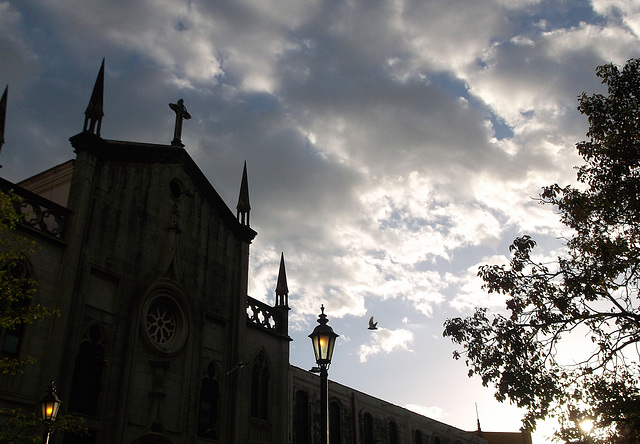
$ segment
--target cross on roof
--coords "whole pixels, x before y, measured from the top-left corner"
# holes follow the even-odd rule
[[[184,105],[183,99],[179,99],[177,104],[170,103],[169,106],[176,114],[175,126],[174,131],[174,137],[171,143],[173,146],[177,146],[184,147],[184,145],[181,141],[182,126],[183,120],[191,119],[191,116]]]

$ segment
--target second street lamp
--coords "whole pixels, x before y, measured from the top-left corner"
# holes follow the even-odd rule
[[[48,444],[51,431],[51,425],[56,419],[61,402],[56,393],[54,381],[52,380],[47,392],[40,402],[42,420],[44,421],[46,428],[43,438],[43,443]]]
[[[321,417],[320,431],[321,435],[321,444],[328,444],[329,429],[328,416],[328,367],[330,366],[336,339],[339,335],[335,333],[331,327],[327,325],[328,321],[324,311],[324,307],[322,304],[321,313],[317,321],[319,325],[315,327],[314,331],[309,335],[312,341],[316,361],[320,371],[321,387],[320,385]]]

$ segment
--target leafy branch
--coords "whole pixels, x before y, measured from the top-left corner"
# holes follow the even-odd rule
[[[465,358],[469,376],[479,375],[484,385],[494,385],[496,398],[501,401],[509,400],[526,409],[524,426],[533,430],[537,420],[553,415],[559,418],[563,426],[556,434],[560,439],[574,439],[580,432],[577,425],[580,418],[593,418],[596,429],[591,436],[594,440],[615,437],[632,440],[640,438],[640,305],[640,59],[631,59],[622,69],[612,64],[599,67],[595,72],[608,87],[608,94],[580,95],[578,108],[589,120],[588,140],[577,143],[576,147],[585,162],[578,167],[577,179],[586,186],[580,189],[556,184],[543,187],[538,202],[558,209],[562,221],[574,234],[565,240],[565,255],[549,263],[536,263],[531,256],[537,242],[527,235],[516,238],[508,249],[512,255],[509,265],[483,265],[478,272],[486,291],[506,296],[507,317],[496,313],[489,319],[486,308],[477,308],[473,316],[446,320],[444,335],[465,349],[454,353],[454,359]],[[582,348],[574,347],[573,356],[568,356],[559,345],[583,339]]]

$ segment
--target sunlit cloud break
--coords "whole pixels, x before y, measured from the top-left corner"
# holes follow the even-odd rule
[[[408,410],[412,411],[419,414],[426,416],[433,419],[438,419],[442,418],[443,414],[443,409],[439,407],[435,406],[430,407],[412,404],[406,404],[404,407]]]
[[[414,335],[411,331],[404,329],[391,330],[383,328],[380,328],[372,333],[372,339],[368,344],[364,344],[359,347],[359,359],[361,363],[366,362],[368,357],[379,353],[382,351],[389,353],[397,349],[408,351],[412,351],[409,347],[413,341]]]

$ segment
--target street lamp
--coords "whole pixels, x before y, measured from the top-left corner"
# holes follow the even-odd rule
[[[320,371],[320,378],[321,382],[320,389],[321,411],[321,422],[320,426],[321,438],[321,444],[328,444],[329,427],[328,426],[328,367],[330,366],[336,339],[339,335],[335,333],[331,327],[327,325],[328,321],[324,311],[324,307],[322,304],[321,313],[317,321],[319,325],[315,327],[314,331],[309,335],[312,341],[316,361]]]
[[[53,380],[52,380],[47,392],[40,402],[41,412],[41,416],[46,426],[45,434],[43,437],[43,443],[48,444],[51,431],[51,425],[56,419],[61,402],[57,395]]]

